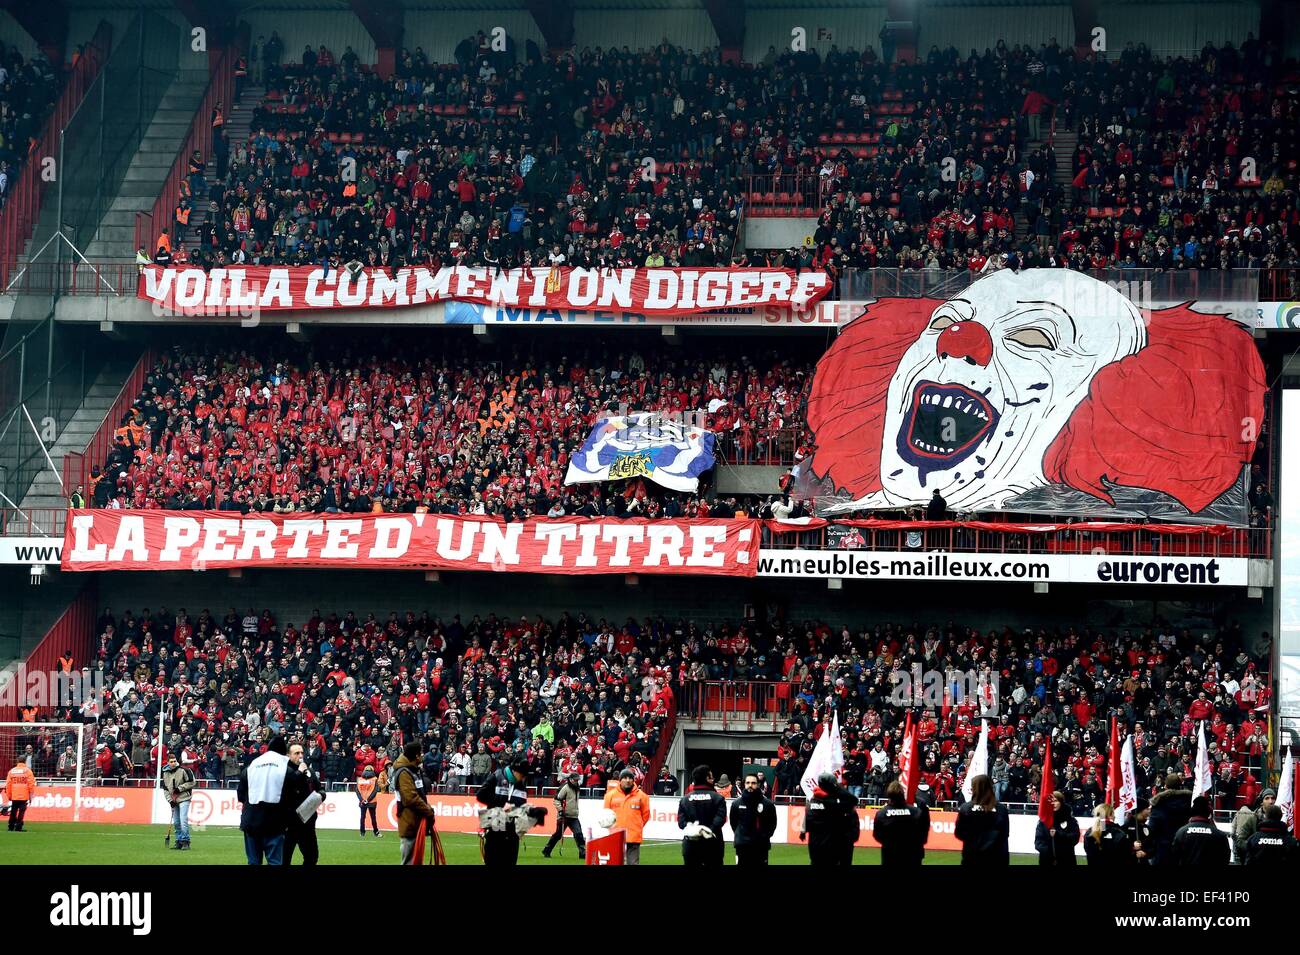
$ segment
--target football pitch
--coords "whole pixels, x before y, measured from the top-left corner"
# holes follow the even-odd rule
[[[106,825],[62,823],[29,823],[21,834],[0,830],[0,865],[245,865],[242,834],[234,828],[191,829],[192,849],[180,852],[164,846],[167,827],[158,825]],[[321,865],[392,865],[398,863],[399,841],[396,833],[385,833],[382,838],[340,830],[319,830],[318,835]],[[545,839],[533,835],[526,839],[519,860],[522,865],[582,865],[571,837],[566,836],[561,848],[548,859],[542,856]],[[481,865],[481,857],[477,835],[446,832],[441,838],[449,865]],[[643,865],[681,865],[681,846],[675,842],[647,842],[640,853]],[[775,845],[769,858],[773,865],[807,865],[808,855],[805,845]],[[926,854],[926,865],[956,865],[960,860],[959,852],[931,851]],[[864,847],[856,849],[855,865],[879,865],[879,849]],[[1034,856],[1012,855],[1012,864],[1031,864],[1037,861]],[[726,854],[726,864],[734,864],[734,853],[729,845]],[[295,853],[294,864],[301,864],[301,857]]]

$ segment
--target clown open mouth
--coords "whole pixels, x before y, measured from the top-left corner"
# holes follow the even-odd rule
[[[999,416],[984,396],[961,385],[921,382],[915,387],[905,423],[898,437],[899,451],[904,460],[929,470],[949,467],[965,459],[996,428]]]

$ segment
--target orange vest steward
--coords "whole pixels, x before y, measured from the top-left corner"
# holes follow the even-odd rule
[[[9,772],[6,779],[6,790],[9,799],[15,801],[28,801],[33,794],[36,784],[34,775],[31,770],[26,764],[22,763],[13,767]]]
[[[626,830],[626,841],[630,844],[640,844],[643,840],[643,827],[650,817],[650,807],[649,796],[637,787],[625,794],[617,785],[606,793],[604,800],[604,807],[614,810],[618,827]]]

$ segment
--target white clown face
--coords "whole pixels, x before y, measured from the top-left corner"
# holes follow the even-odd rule
[[[926,329],[903,356],[889,388],[881,466],[882,493],[874,503],[900,505],[926,502],[937,488],[951,507],[962,509],[995,508],[1019,494],[1044,484],[1043,457],[1087,392],[1100,368],[1138,351],[1146,344],[1146,329],[1139,310],[1120,292],[1089,276],[1070,271],[1039,269],[1020,272],[1001,270],[980,279],[934,311]]]

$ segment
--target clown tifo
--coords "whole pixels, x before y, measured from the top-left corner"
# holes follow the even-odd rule
[[[1197,313],[1185,307],[1143,311],[1112,286],[1077,272],[1043,269],[993,272],[950,300],[894,299],[878,302],[847,327],[819,364],[807,410],[816,445],[811,470],[855,498],[834,510],[924,505],[936,489],[956,510],[999,509],[1022,493],[1050,484],[1064,484],[1110,503],[1112,487],[1123,485],[1167,492],[1191,511],[1201,510],[1232,485],[1255,447],[1243,422],[1263,418],[1263,368],[1249,333],[1223,316]]]

